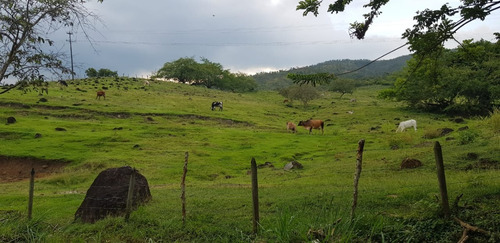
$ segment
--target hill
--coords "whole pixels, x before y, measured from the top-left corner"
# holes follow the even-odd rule
[[[436,196],[439,192],[433,144],[437,141],[442,145],[450,200],[454,217],[492,233],[488,235],[470,231],[470,240],[476,242],[498,242],[500,234],[498,211],[500,207],[499,177],[500,161],[499,133],[493,128],[493,118],[451,119],[441,114],[430,114],[404,109],[401,104],[375,98],[382,86],[360,86],[352,95],[357,102],[350,102],[351,96],[339,99],[337,94],[326,91],[306,107],[297,102],[283,104],[283,98],[275,91],[262,91],[240,94],[169,82],[152,81],[150,86],[143,85],[144,80],[119,77],[68,81],[68,87],[58,86],[56,82],[50,82],[47,93],[12,90],[0,96],[0,178],[0,242],[425,242],[458,242],[464,229],[452,220],[444,220]],[[73,219],[95,177],[105,169],[127,165],[136,168],[148,181],[153,199],[132,213],[128,222],[122,217],[109,217],[90,225]],[[252,234],[252,197],[250,168],[252,157],[257,161],[260,210],[259,234]],[[351,220],[353,192],[353,176],[356,166],[358,141],[364,138],[363,168],[359,184],[359,197],[355,217]],[[301,126],[296,133],[288,133],[285,127],[286,121],[298,122],[312,117],[326,121],[324,134],[315,129],[311,135]],[[185,160],[189,161],[186,183],[186,222],[182,224],[180,183]],[[32,220],[27,219],[29,178],[31,167],[36,170]],[[415,118],[419,129],[396,133],[396,122]],[[422,162],[421,168],[401,169],[401,163],[406,158],[417,159]],[[209,106],[214,100],[223,101],[224,109],[212,111]],[[302,163],[303,169],[284,170],[290,161]],[[106,90],[106,98],[96,99],[96,91]],[[15,122],[7,121],[14,116]]]
[[[298,68],[292,68],[288,70],[282,70],[274,72],[264,72],[253,75],[253,77],[259,85],[259,89],[264,90],[274,90],[292,85],[292,81],[286,78],[288,73],[299,73],[303,74],[322,73],[330,73],[339,74],[355,70],[371,62],[372,61],[366,59],[356,60],[342,59],[344,60],[332,60],[309,66]],[[407,61],[411,59],[411,55],[406,55],[394,59],[377,61],[357,71],[341,76],[343,77],[363,81],[379,78],[383,78],[389,74],[399,71],[405,66]]]

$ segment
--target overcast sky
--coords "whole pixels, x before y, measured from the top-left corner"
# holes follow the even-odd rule
[[[89,31],[93,42],[90,44],[81,31],[74,31],[72,45],[75,70],[79,78],[85,77],[84,71],[91,66],[96,69],[105,68],[115,71],[120,75],[146,77],[163,66],[167,62],[171,62],[183,57],[206,58],[213,62],[219,63],[232,72],[242,72],[252,74],[258,72],[285,69],[311,65],[330,60],[345,59],[374,59],[403,44],[401,34],[414,23],[412,18],[418,10],[439,8],[443,3],[448,2],[453,6],[458,5],[456,0],[443,1],[429,0],[391,0],[382,10],[382,15],[375,19],[364,40],[350,39],[348,32],[349,23],[363,20],[362,15],[368,11],[361,6],[369,1],[355,0],[347,9],[347,13],[333,15],[326,12],[328,4],[334,0],[324,1],[317,18],[311,14],[303,18],[302,11],[295,11],[298,0],[260,0],[246,1],[224,0],[104,0],[103,4],[92,0],[86,6],[93,12],[100,16],[102,23],[95,23],[98,32]],[[493,15],[487,17],[486,21],[477,21],[460,30],[456,38],[461,41],[472,38],[494,41],[493,32],[500,32],[500,9]],[[54,39],[59,49],[69,51],[68,30],[62,30]],[[388,59],[410,53],[404,48],[384,58]],[[449,47],[455,47],[457,43],[450,43]]]

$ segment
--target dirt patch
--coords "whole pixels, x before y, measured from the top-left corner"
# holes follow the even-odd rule
[[[45,177],[54,173],[60,172],[68,163],[67,161],[55,160],[46,160],[37,158],[27,157],[16,157],[0,156],[0,183],[11,182],[26,180],[30,178],[31,169],[34,168],[35,170],[35,178],[41,178]]]

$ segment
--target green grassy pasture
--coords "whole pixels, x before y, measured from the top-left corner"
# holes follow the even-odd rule
[[[500,114],[495,113],[492,117],[476,117],[457,124],[450,117],[407,110],[400,104],[376,99],[380,86],[361,87],[352,95],[339,99],[338,94],[324,92],[306,108],[299,102],[283,104],[283,99],[277,92],[261,91],[254,93],[238,94],[167,82],[152,82],[151,86],[143,87],[141,79],[114,78],[77,80],[64,89],[51,82],[48,95],[14,90],[0,96],[0,155],[15,158],[26,157],[66,162],[67,166],[59,173],[36,179],[33,220],[27,221],[28,181],[0,182],[0,241],[87,242],[301,242],[313,240],[314,233],[324,242],[353,241],[396,241],[423,242],[458,241],[463,231],[459,224],[442,218],[440,205],[436,198],[439,194],[433,150],[434,141],[440,141],[443,151],[450,202],[463,195],[453,213],[464,221],[489,231],[490,235],[470,234],[476,242],[500,241],[500,132],[491,124]],[[154,200],[132,213],[129,223],[118,217],[111,217],[90,225],[74,221],[74,215],[91,183],[102,169],[127,165],[136,167],[148,180]],[[262,168],[258,170],[261,219],[259,234],[252,235],[252,200],[249,170],[252,156],[260,165],[270,161],[275,168]],[[356,216],[351,222],[350,217],[357,146],[360,139],[366,140]],[[311,136],[300,126],[297,134],[287,133],[286,122],[304,120],[309,118],[322,119],[326,123],[324,136],[316,129]],[[186,183],[187,222],[182,226],[180,183],[185,152],[190,153]],[[397,122],[408,119],[417,119],[418,131],[408,130],[402,133],[395,133]],[[421,168],[400,170],[400,164],[404,158],[416,158],[424,164]],[[293,160],[303,163],[303,170],[284,171],[283,166]],[[216,100],[224,102],[224,111],[210,111],[210,103]],[[106,99],[96,100],[96,91],[106,87]],[[441,128],[450,128],[454,131],[441,137]],[[18,121],[13,124],[5,124],[10,115]],[[35,139],[36,132],[43,136]]]

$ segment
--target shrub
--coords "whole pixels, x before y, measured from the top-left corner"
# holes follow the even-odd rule
[[[491,112],[490,113],[490,117],[488,121],[489,124],[494,133],[500,133],[500,108],[493,108],[495,109]]]
[[[466,130],[464,130],[459,133],[459,140],[458,138],[459,143],[463,145],[473,143],[478,136],[479,134],[476,132],[470,129]]]
[[[441,131],[437,129],[434,129],[430,130],[426,130],[423,136],[423,138],[429,139],[433,139],[437,138],[441,136]]]

